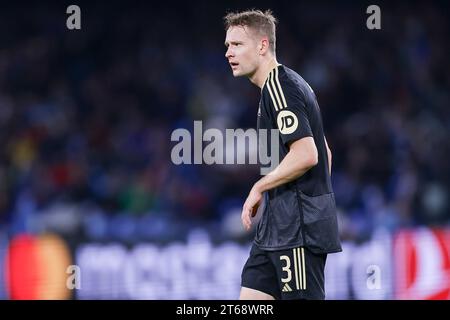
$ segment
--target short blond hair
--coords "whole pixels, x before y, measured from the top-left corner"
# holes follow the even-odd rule
[[[274,16],[271,10],[266,10],[264,13],[260,10],[253,9],[240,12],[229,13],[224,17],[225,29],[226,30],[233,26],[245,26],[250,28],[259,33],[260,35],[267,36],[269,41],[269,45],[272,53],[275,54],[276,42],[276,26],[277,20]]]

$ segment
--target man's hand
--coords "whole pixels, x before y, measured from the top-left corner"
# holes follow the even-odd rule
[[[304,174],[318,163],[318,152],[313,137],[309,136],[301,139],[296,140],[289,144],[289,152],[274,170],[256,182],[250,192],[243,206],[241,217],[243,225],[247,231],[250,229],[252,223],[251,220],[256,214],[262,199],[262,193],[294,180],[298,178]]]
[[[262,199],[262,192],[257,189],[256,184],[251,190],[243,206],[241,217],[244,228],[248,231],[251,227],[252,222],[251,219],[252,218],[256,215],[257,211]]]

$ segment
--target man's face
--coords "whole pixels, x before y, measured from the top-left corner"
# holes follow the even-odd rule
[[[258,43],[253,31],[244,26],[232,26],[227,30],[225,44],[227,50],[225,55],[232,69],[233,75],[234,77],[243,76],[251,76],[256,70],[258,65],[259,59]]]

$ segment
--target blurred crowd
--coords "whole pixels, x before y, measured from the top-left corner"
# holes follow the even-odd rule
[[[34,4],[28,11],[15,4],[6,5],[0,12],[0,142],[0,229],[11,235],[22,231],[39,232],[54,229],[67,234],[84,235],[99,239],[145,237],[158,239],[176,237],[185,229],[208,225],[217,234],[241,236],[240,209],[252,185],[259,177],[259,168],[253,165],[174,165],[171,161],[171,132],[178,128],[192,129],[194,120],[202,120],[205,128],[255,128],[259,90],[246,79],[233,79],[226,60],[222,16],[229,10],[248,8],[242,4],[204,2],[170,5],[120,2],[81,2],[82,30],[69,31],[66,27],[66,8],[60,4]],[[382,5],[382,30],[366,29],[366,8],[362,5],[304,2],[298,4],[262,2],[257,7],[271,8],[278,19],[277,46],[278,61],[299,72],[315,90],[321,108],[327,139],[333,153],[332,178],[338,206],[342,238],[361,240],[367,238],[379,227],[391,230],[420,225],[448,225],[450,221],[449,187],[450,183],[450,106],[449,19],[444,15],[449,5],[428,3]]]

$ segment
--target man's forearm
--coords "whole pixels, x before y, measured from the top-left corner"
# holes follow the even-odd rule
[[[271,172],[256,182],[255,187],[259,192],[263,192],[272,189],[301,177],[303,175],[317,163],[317,155],[312,152],[298,152],[300,151],[292,148],[278,166]]]

